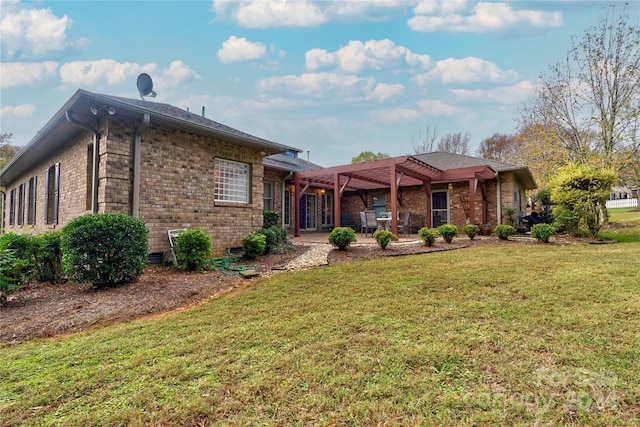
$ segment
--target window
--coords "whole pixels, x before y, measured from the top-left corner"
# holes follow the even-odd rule
[[[58,224],[59,197],[60,177],[60,164],[57,163],[49,168],[45,171],[45,183],[44,206],[45,204],[44,213],[44,224]]]
[[[290,188],[286,188],[284,194],[283,207],[284,225],[287,226],[291,226],[291,202],[292,192]]]
[[[334,211],[333,202],[333,194],[322,194],[322,201],[321,199],[322,206],[322,226],[330,226],[334,224],[333,217],[333,209]]]
[[[10,193],[9,212],[9,224],[11,225],[15,225],[15,211],[16,193],[16,189],[12,189]]]
[[[25,184],[20,184],[18,188],[18,206],[17,221],[17,225],[23,225],[24,223],[25,196]]]
[[[94,149],[94,145],[90,143],[87,147],[87,158],[86,181],[86,201],[85,205],[86,210],[92,210],[92,205],[93,197],[92,199],[93,185],[93,171]]]
[[[250,181],[249,177],[250,169],[249,164],[220,159],[216,159],[214,173],[214,201],[242,203],[249,203],[250,197]]]
[[[264,182],[263,185],[264,185],[263,200],[263,209],[268,210],[274,210],[273,201],[274,183],[272,182]]]
[[[27,214],[27,224],[31,225],[35,225],[36,221],[36,211],[37,189],[37,177],[33,176],[28,183],[28,191]]]

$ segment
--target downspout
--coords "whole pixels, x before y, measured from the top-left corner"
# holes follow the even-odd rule
[[[0,234],[4,234],[5,232],[5,217],[4,213],[6,208],[6,193],[4,190],[0,190],[0,193],[2,193],[2,210],[0,213]]]
[[[502,211],[501,204],[501,189],[500,174],[498,173],[496,174],[497,196],[497,225],[501,224]]]
[[[88,131],[92,132],[93,136],[92,183],[91,194],[91,213],[98,213],[98,196],[99,174],[99,162],[100,158],[99,151],[99,143],[100,135],[98,130],[89,127],[73,118],[72,111],[67,110],[65,114],[67,120],[71,123]]]
[[[286,181],[292,178],[293,178],[293,171],[289,171],[289,174],[283,178],[282,183],[282,189],[281,206],[282,214],[281,223],[282,227],[285,227],[285,217],[284,212],[285,206],[284,202],[286,195]]]
[[[134,142],[133,169],[133,186],[132,209],[132,216],[139,218],[140,198],[140,184],[141,152],[141,141],[142,133],[148,129],[150,121],[150,114],[145,113],[141,122],[136,130]]]

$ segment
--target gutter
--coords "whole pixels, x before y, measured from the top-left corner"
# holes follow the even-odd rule
[[[148,129],[150,121],[150,115],[145,112],[143,118],[135,132],[134,147],[133,170],[133,187],[132,210],[132,216],[139,218],[140,196],[140,184],[141,152],[141,143],[142,133]]]
[[[67,121],[92,133],[93,135],[93,148],[92,171],[91,205],[91,213],[98,213],[98,197],[99,175],[99,162],[100,158],[99,151],[99,143],[100,135],[98,129],[94,129],[78,121],[74,118],[71,110],[66,110],[65,115]]]

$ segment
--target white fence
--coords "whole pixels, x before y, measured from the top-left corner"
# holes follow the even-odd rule
[[[608,200],[606,203],[606,208],[618,208],[633,207],[637,207],[638,205],[638,201],[637,197],[632,199],[626,199]]]

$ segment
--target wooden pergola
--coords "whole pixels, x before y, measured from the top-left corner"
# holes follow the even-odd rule
[[[392,218],[397,218],[399,195],[399,188],[405,186],[424,186],[427,217],[427,226],[431,228],[431,190],[433,184],[445,183],[468,182],[469,188],[469,205],[475,207],[476,194],[479,186],[482,194],[482,222],[486,222],[487,211],[486,188],[486,180],[496,177],[496,172],[487,165],[444,170],[439,169],[419,160],[412,156],[397,157],[293,173],[295,221],[294,236],[300,236],[300,200],[309,188],[322,188],[334,191],[334,225],[340,227],[341,207],[341,197],[345,191],[354,191],[362,197],[363,205],[367,205],[366,194],[367,190],[389,189],[390,193]],[[470,222],[475,224],[475,208],[470,208]],[[397,221],[391,221],[392,233],[397,234]]]

